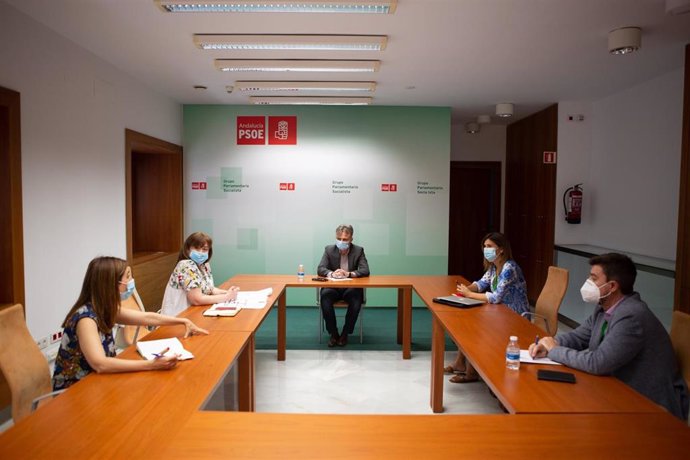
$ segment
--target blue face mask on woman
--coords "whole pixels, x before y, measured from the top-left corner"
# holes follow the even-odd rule
[[[208,260],[208,253],[196,251],[197,250],[191,250],[190,253],[190,259],[200,265],[204,263]]]
[[[129,298],[132,294],[135,288],[135,282],[133,278],[126,283],[127,288],[124,292],[120,292],[120,299],[124,301],[125,300]],[[123,285],[125,283],[119,282]]]
[[[485,247],[483,250],[484,256],[487,261],[491,263],[495,261],[497,257],[496,248],[489,247]]]

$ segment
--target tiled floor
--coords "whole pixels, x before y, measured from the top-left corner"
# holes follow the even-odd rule
[[[275,350],[256,350],[256,412],[301,413],[374,414],[431,414],[430,400],[430,352],[414,352],[411,360],[402,360],[400,351],[362,351],[337,348],[329,349],[325,347],[321,350],[287,350],[287,361],[277,362]],[[469,414],[504,413],[496,400],[482,381],[464,384],[449,383],[447,375],[444,382],[444,414]],[[456,352],[447,352],[445,362],[452,363]],[[565,332],[571,329],[559,322],[559,332]]]
[[[286,361],[277,362],[275,351],[256,351],[256,412],[364,414],[430,414],[430,352],[414,352],[411,360],[403,360],[399,351],[358,351],[342,349],[288,351]],[[444,384],[444,413],[455,414],[503,413],[497,401],[489,392],[487,387],[482,381],[464,384],[447,383],[448,375]],[[447,362],[452,361],[454,353],[447,353]]]

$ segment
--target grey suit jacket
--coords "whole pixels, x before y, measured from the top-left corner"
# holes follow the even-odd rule
[[[679,369],[669,336],[661,323],[641,299],[638,293],[634,293],[621,301],[614,311],[603,339],[601,337],[601,330],[605,319],[603,307],[597,306],[591,316],[576,330],[556,336],[559,346],[553,348],[548,354],[549,358],[573,368],[597,375],[612,375],[653,401],[663,406],[676,416],[686,420],[688,415],[688,395],[686,386]]]
[[[363,247],[351,244],[348,255],[348,271],[354,272],[356,277],[365,277],[370,275],[368,264]],[[335,245],[329,245],[325,247],[323,256],[318,266],[317,270],[318,276],[328,276],[329,273],[340,268],[340,252]]]

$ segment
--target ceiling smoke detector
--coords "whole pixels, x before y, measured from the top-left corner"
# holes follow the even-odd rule
[[[641,29],[638,27],[624,27],[610,31],[608,37],[608,45],[609,53],[617,55],[622,55],[631,53],[637,50],[641,47]]]
[[[511,117],[513,115],[514,111],[514,107],[512,103],[498,103],[496,106],[496,115],[503,118]]]

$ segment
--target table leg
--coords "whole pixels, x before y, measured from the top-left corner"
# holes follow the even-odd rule
[[[403,341],[403,320],[404,298],[404,288],[398,288],[397,318],[397,343],[402,345]]]
[[[445,333],[441,324],[437,318],[433,315],[432,320],[432,343],[431,366],[431,385],[430,404],[433,412],[438,413],[443,412],[443,391],[444,377],[443,373],[445,345]]]
[[[278,305],[277,344],[277,361],[284,361],[286,358],[286,289],[283,290],[278,299]]]
[[[254,335],[252,334],[240,355],[238,361],[238,396],[239,400],[238,405],[240,411],[246,411],[251,412],[255,411],[255,367],[254,356],[255,342]]]
[[[412,307],[412,287],[406,287],[402,289],[403,293],[402,330],[402,339],[403,359],[411,359],[411,339]]]

